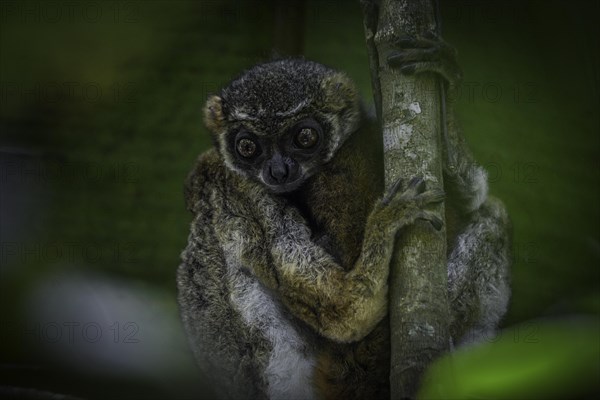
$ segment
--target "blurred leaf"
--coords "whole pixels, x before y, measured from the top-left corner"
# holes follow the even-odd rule
[[[563,321],[533,320],[499,332],[497,336],[489,339],[483,343],[462,348],[442,358],[429,369],[418,397],[422,399],[442,398],[447,399],[479,399],[574,398],[597,390],[600,376],[600,334],[598,320],[589,318],[576,318]]]

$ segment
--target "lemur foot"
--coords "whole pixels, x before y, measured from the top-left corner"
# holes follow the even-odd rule
[[[419,219],[429,221],[436,230],[440,230],[443,224],[442,220],[434,213],[421,208],[427,205],[439,203],[443,201],[445,197],[444,191],[437,189],[425,190],[425,182],[421,177],[411,179],[404,191],[400,192],[402,185],[403,187],[401,178],[392,186],[381,202],[382,206],[391,209],[392,216],[392,220],[398,223],[400,227],[413,223]]]
[[[396,43],[398,50],[393,51],[388,55],[387,60],[389,67],[397,68],[404,74],[410,75],[425,72],[433,72],[442,76],[452,88],[459,84],[462,77],[462,73],[457,62],[457,53],[455,49],[434,34],[429,33],[425,35],[416,37],[408,36],[400,38]]]

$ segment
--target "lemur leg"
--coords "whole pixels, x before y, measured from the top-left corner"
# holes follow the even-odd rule
[[[493,338],[494,333],[500,320],[507,310],[510,295],[509,272],[511,257],[510,222],[504,206],[500,200],[490,196],[478,209],[472,212],[466,225],[456,238],[448,259],[448,277],[449,299],[452,311],[451,332],[456,344],[465,344]]]
[[[446,209],[448,233],[448,273],[449,295],[452,311],[452,337],[460,344],[481,340],[493,334],[499,321],[506,311],[510,294],[509,281],[509,268],[511,259],[510,222],[505,209],[500,200],[488,196],[487,174],[481,166],[476,163],[463,138],[455,120],[452,101],[446,101],[446,126],[444,141],[444,188],[447,194]],[[458,85],[462,75],[456,61],[456,51],[443,41],[432,34],[425,37],[404,37],[397,42],[398,50],[388,55],[388,63],[406,74],[432,72],[440,75],[451,90]]]
[[[510,295],[509,274],[512,255],[511,250],[511,224],[505,208],[500,200],[488,195],[487,172],[475,162],[458,129],[449,118],[448,125],[448,153],[452,154],[453,164],[446,163],[444,169],[444,187],[447,193],[446,217],[455,219],[455,223],[447,222],[448,226],[453,225],[453,229],[448,231],[448,271],[449,299],[453,313],[451,331],[457,344],[463,344],[492,338],[500,320],[506,312]]]

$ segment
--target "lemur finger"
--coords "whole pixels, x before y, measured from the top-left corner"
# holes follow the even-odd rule
[[[393,43],[397,46],[401,48],[424,48],[433,47],[436,42],[432,39],[428,39],[422,36],[413,36],[407,35],[401,37]]]
[[[395,68],[400,67],[404,64],[408,62],[423,61],[432,61],[439,60],[440,56],[439,51],[435,48],[426,48],[422,49],[418,48],[411,48],[403,50],[397,51],[392,52],[387,58],[388,65]]]
[[[399,178],[393,185],[388,191],[388,192],[383,199],[382,202],[383,205],[388,205],[394,197],[395,196],[397,192],[399,192],[403,184],[403,179]]]
[[[440,189],[432,189],[420,194],[419,197],[419,201],[420,205],[433,204],[442,202],[445,198],[445,192]]]
[[[433,72],[440,75],[451,84],[456,84],[462,79],[462,75],[459,69],[439,61],[429,61],[425,62],[417,62],[404,64],[400,68],[401,73],[408,75],[411,75],[426,72]]]
[[[435,34],[431,33],[427,33],[422,36],[412,37],[414,36],[404,36],[402,37],[394,43],[396,47],[403,49],[418,48],[422,49],[431,48],[435,48],[441,55],[445,55],[453,57],[456,57],[457,53],[456,49]]]
[[[416,195],[424,191],[425,187],[425,182],[423,178],[421,177],[413,177],[409,182],[406,189],[405,194],[412,194]]]
[[[426,211],[422,211],[417,215],[417,219],[425,220],[431,223],[431,224],[434,228],[435,229],[439,231],[442,227],[443,226],[443,222],[438,216],[431,212]]]

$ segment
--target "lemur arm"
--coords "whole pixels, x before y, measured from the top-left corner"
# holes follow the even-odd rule
[[[246,195],[249,201],[238,204],[240,196],[238,192],[230,204],[222,204],[217,207],[214,224],[219,227],[217,234],[226,253],[231,257],[232,263],[238,263],[268,287],[293,315],[305,322],[323,336],[339,342],[349,342],[362,339],[387,313],[387,283],[389,264],[397,231],[418,219],[428,220],[437,228],[441,227],[441,221],[433,214],[422,209],[424,205],[442,201],[443,193],[438,190],[425,191],[422,179],[413,179],[404,192],[399,192],[400,183],[393,188],[388,196],[376,204],[367,220],[362,248],[358,259],[352,268],[345,268],[321,247],[312,241],[310,229],[296,209],[280,199],[262,192],[250,191]],[[225,207],[223,218],[219,219],[219,207]],[[232,211],[239,218],[231,218]]]

